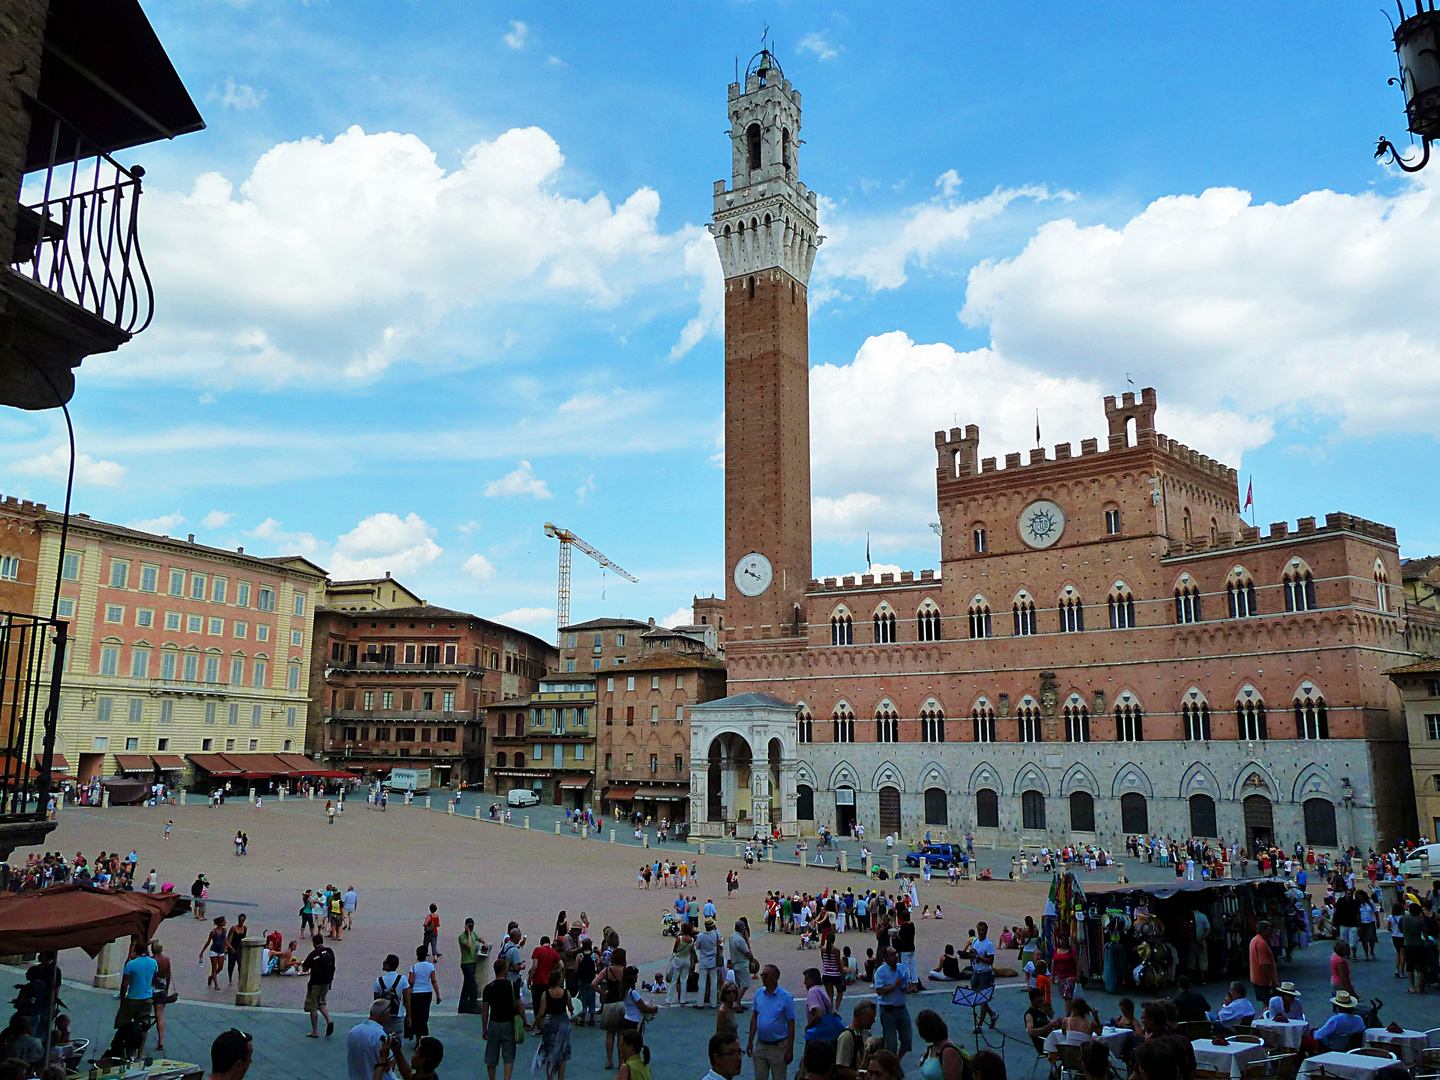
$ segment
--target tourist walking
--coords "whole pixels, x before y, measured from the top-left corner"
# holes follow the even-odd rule
[[[441,955],[438,951],[438,939],[440,923],[437,906],[432,903],[429,907],[429,911],[422,923],[423,945],[434,959],[439,959]]]
[[[495,1080],[497,1066],[504,1060],[504,1080],[511,1080],[516,1053],[517,1036],[524,1023],[516,984],[510,980],[507,959],[502,954],[493,962],[494,977],[481,994],[481,1036],[485,1043],[485,1063],[490,1080]]]
[[[625,988],[624,983],[627,955],[622,947],[611,948],[610,963],[598,973],[592,983],[592,987],[598,991],[601,1005],[600,1018],[602,1027],[605,1031],[606,1069],[613,1068],[614,1052],[617,1035],[625,1018]]]
[[[541,1057],[545,1065],[547,1080],[564,1080],[566,1065],[572,1054],[570,1039],[571,1027],[570,1018],[571,996],[565,984],[564,969],[558,966],[551,969],[547,988],[540,998],[536,1012],[535,1025],[540,1031],[542,1039]]]
[[[758,970],[758,963],[753,956],[748,937],[748,926],[743,919],[737,921],[733,932],[727,942],[726,950],[739,996],[736,1006],[742,1006],[745,993],[749,989],[754,972]]]
[[[353,885],[348,886],[342,898],[344,917],[344,929],[349,930],[353,928],[354,917],[358,907],[358,893]]]
[[[152,1015],[154,993],[153,989],[154,977],[158,967],[154,958],[142,950],[140,954],[132,958],[124,965],[120,990],[120,1005],[114,1021],[114,1027],[117,1031],[132,1021],[145,1021]],[[141,1051],[148,1027],[141,1030]]]
[[[241,913],[237,917],[236,923],[231,927],[226,937],[225,950],[225,955],[228,984],[233,985],[235,972],[239,967],[244,940],[248,933],[245,914]]]
[[[335,954],[325,943],[323,936],[317,933],[312,938],[312,950],[302,964],[302,969],[310,975],[304,1005],[312,1020],[312,1030],[306,1037],[318,1038],[318,1020],[320,1015],[324,1015],[327,1025],[326,1036],[333,1035],[334,1024],[328,1012],[327,995],[334,978],[336,967]]]
[[[154,939],[150,944],[149,951],[157,966],[152,985],[153,993],[152,1003],[157,1037],[156,1051],[164,1051],[165,1020],[164,1013],[169,1000],[172,973],[170,958],[163,955],[163,943]]]
[[[435,965],[427,959],[427,947],[423,945],[416,947],[416,963],[409,969],[408,976],[410,987],[409,1034],[417,1040],[429,1034],[428,1023],[431,1006],[441,1001]]]
[[[718,1005],[719,989],[725,982],[723,972],[720,967],[722,940],[713,918],[706,918],[703,931],[695,937],[695,948],[697,975],[697,990],[698,998],[694,1004],[697,1009],[711,1005],[711,982],[715,983],[715,1000]]]
[[[755,1080],[767,1080],[771,1077],[786,1080],[788,1066],[793,1060],[796,1015],[793,996],[779,985],[780,972],[775,964],[766,964],[761,971],[761,988],[756,991],[752,1001],[753,1008],[746,1053],[754,1059]]]
[[[372,988],[372,995],[375,1000],[383,1002],[388,1006],[382,1021],[387,1035],[403,1037],[405,1029],[406,1005],[410,998],[410,984],[405,974],[399,972],[399,957],[395,954],[388,954],[384,961],[381,972]]]
[[[217,916],[214,920],[212,929],[205,944],[200,951],[202,961],[208,949],[210,964],[210,971],[207,981],[207,988],[212,986],[218,991],[218,976],[224,967],[227,941],[226,920],[224,916]]]
[[[463,931],[458,938],[460,953],[460,966],[462,973],[462,986],[457,1007],[457,1013],[472,1014],[480,1012],[479,997],[480,990],[476,978],[476,967],[481,950],[486,948],[486,942],[474,931],[474,918],[466,918]]]

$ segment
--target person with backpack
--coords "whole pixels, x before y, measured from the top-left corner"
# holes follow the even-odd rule
[[[390,954],[384,959],[382,972],[376,979],[372,991],[374,1000],[386,1002],[389,1007],[381,1022],[388,1036],[403,1036],[407,1011],[406,1007],[410,997],[410,984],[406,975],[398,971],[400,958],[395,954]]]
[[[442,956],[438,951],[438,943],[440,923],[437,906],[432,903],[422,925],[423,943],[433,960],[437,960]]]
[[[312,951],[303,962],[302,969],[310,974],[304,1006],[312,1021],[312,1031],[306,1037],[318,1038],[318,1017],[324,1015],[327,1025],[326,1037],[333,1035],[334,1024],[329,1014],[326,999],[335,974],[336,966],[335,954],[324,942],[324,937],[317,932],[312,938]]]

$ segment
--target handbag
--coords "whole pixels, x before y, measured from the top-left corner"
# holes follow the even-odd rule
[[[525,1029],[523,1019],[518,1013],[512,1020],[514,1037],[514,1041],[517,1046],[523,1044],[525,1036]]]
[[[834,1043],[838,1041],[840,1034],[844,1031],[846,1026],[838,1013],[831,1012],[826,1014],[814,1025],[805,1030],[806,1041],[820,1041]]]
[[[602,1006],[600,1014],[600,1027],[607,1032],[616,1032],[625,1018],[624,1002],[613,1002]]]

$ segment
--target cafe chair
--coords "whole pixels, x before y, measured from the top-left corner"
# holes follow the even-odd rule
[[[1261,1036],[1253,1034],[1237,1034],[1229,1037],[1232,1043],[1237,1043],[1258,1044],[1264,1041]]]
[[[1189,1021],[1182,1021],[1179,1026],[1181,1031],[1188,1040],[1194,1041],[1195,1039],[1208,1038],[1212,1036],[1213,1027],[1209,1019]]]
[[[1349,1052],[1355,1055],[1381,1058],[1386,1059],[1398,1060],[1398,1055],[1391,1051],[1378,1047],[1362,1047],[1349,1051]]]

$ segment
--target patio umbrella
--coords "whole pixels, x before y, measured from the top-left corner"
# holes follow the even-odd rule
[[[78,884],[61,884],[47,888],[0,898],[0,956],[82,947],[93,958],[105,944],[133,936],[148,942],[164,920],[190,911],[190,899],[173,893],[112,892]]]

